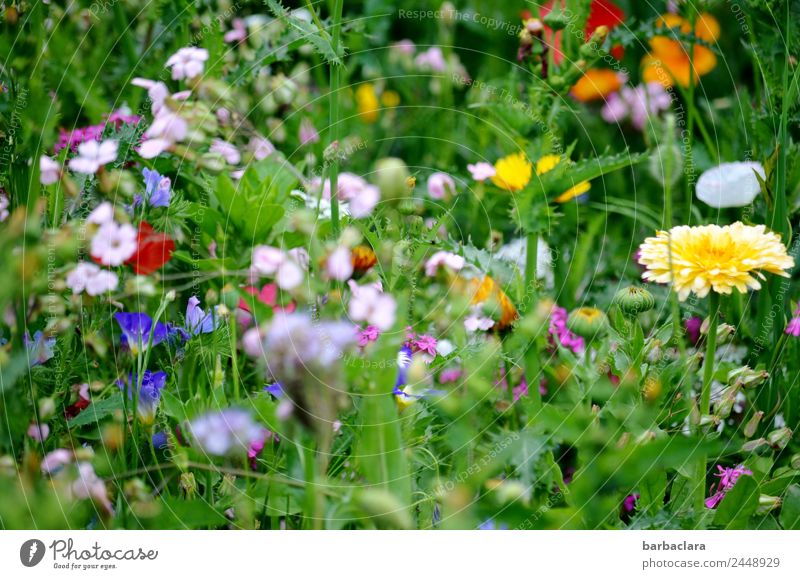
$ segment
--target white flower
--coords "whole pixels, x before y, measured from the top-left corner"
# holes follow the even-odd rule
[[[130,84],[144,88],[148,91],[148,96],[151,101],[151,111],[156,116],[164,104],[165,100],[170,96],[168,88],[163,82],[137,77],[132,80]]]
[[[356,322],[365,322],[383,331],[391,329],[395,322],[397,305],[393,297],[383,293],[375,287],[370,285],[358,286],[354,283],[350,285],[352,294],[348,309],[351,319]]]
[[[145,139],[142,143],[139,149],[139,154],[144,158],[154,158],[160,154],[185,138],[188,132],[188,125],[185,120],[176,113],[166,107],[162,107],[158,112],[153,122],[143,135]]]
[[[213,139],[210,148],[210,152],[218,154],[223,157],[228,164],[235,165],[241,161],[241,155],[235,146],[227,142],[220,139]]]
[[[455,346],[450,340],[442,339],[438,340],[436,348],[437,352],[440,356],[446,357],[456,350]]]
[[[112,162],[117,158],[118,145],[116,141],[110,140],[103,141],[102,143],[93,140],[82,143],[78,146],[78,156],[69,161],[69,168],[76,172],[87,174],[94,174],[104,165]]]
[[[471,314],[464,319],[464,326],[468,332],[486,331],[490,329],[494,326],[495,322],[491,319],[483,315],[481,310],[481,306],[479,305],[473,308]]]
[[[185,47],[180,49],[167,60],[166,66],[172,68],[172,80],[190,79],[202,74],[204,67],[204,62],[209,59],[209,54],[207,50],[194,47]]]
[[[714,208],[742,207],[751,204],[761,191],[761,187],[755,173],[759,174],[763,180],[767,177],[764,168],[759,162],[734,162],[732,163],[723,163],[704,172],[700,177],[696,186],[696,193],[699,200]]]
[[[485,162],[480,162],[475,164],[468,164],[467,168],[470,172],[473,179],[480,182],[492,177],[496,174],[496,170],[492,164]]]
[[[344,246],[340,246],[333,251],[328,257],[326,261],[326,271],[329,277],[335,280],[342,281],[346,281],[351,277],[353,273],[352,256],[350,250]]]
[[[455,183],[452,177],[446,173],[438,172],[429,176],[427,183],[427,188],[429,196],[434,199],[440,200],[455,193]]]
[[[91,255],[105,265],[117,266],[122,264],[134,254],[137,248],[137,231],[129,224],[120,225],[112,221],[102,224],[91,241]]]
[[[252,268],[258,273],[265,275],[271,275],[275,274],[281,264],[285,261],[286,257],[283,251],[277,248],[269,246],[257,246],[253,249],[252,258]]]
[[[97,206],[89,215],[86,220],[89,223],[97,225],[101,225],[113,221],[114,215],[114,210],[112,205],[106,201]]]
[[[43,185],[47,185],[55,183],[60,179],[60,167],[58,163],[48,156],[42,155],[40,158],[40,183]]]
[[[435,276],[439,268],[443,266],[455,271],[460,271],[465,265],[465,261],[463,257],[446,251],[438,251],[425,263],[425,272],[427,276],[431,277]]]
[[[301,267],[305,270],[308,270],[310,258],[308,253],[306,249],[302,247],[299,247],[292,249],[287,252],[288,256],[292,259]]]
[[[101,269],[93,263],[81,262],[66,276],[66,284],[74,293],[79,294],[85,290],[89,282],[90,278],[97,274]]]
[[[118,276],[113,272],[105,270],[101,270],[89,279],[86,286],[86,293],[91,296],[96,296],[105,294],[115,290],[118,286],[119,282]]]

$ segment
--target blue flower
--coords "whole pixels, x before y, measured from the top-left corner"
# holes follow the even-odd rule
[[[153,447],[157,450],[161,450],[167,448],[168,444],[168,438],[167,433],[163,431],[159,431],[152,435],[152,441]]]
[[[57,340],[53,337],[46,338],[41,331],[36,331],[33,338],[26,332],[24,338],[24,343],[27,348],[31,367],[43,364],[54,357],[54,347]]]
[[[478,530],[508,530],[509,528],[507,524],[503,523],[497,524],[494,520],[490,518],[485,521],[478,526]]]
[[[142,376],[142,381],[139,393],[137,407],[137,413],[141,422],[145,424],[152,424],[155,418],[156,410],[160,401],[161,393],[166,383],[167,374],[163,371],[153,372],[146,370]],[[121,380],[117,380],[117,384],[122,391],[126,392],[129,400],[133,399],[132,394],[138,383],[137,376],[133,373],[129,375],[127,384]]]
[[[152,345],[156,345],[166,339],[169,335],[169,330],[167,326],[157,321],[154,328],[152,318],[146,314],[142,313],[133,313],[119,312],[113,315],[122,330],[121,344],[129,349],[135,356],[140,351],[146,349],[151,338],[151,330],[152,332]]]
[[[264,391],[270,394],[276,398],[280,398],[284,396],[283,388],[280,382],[275,382],[264,387]]]
[[[191,335],[195,336],[201,333],[211,333],[219,324],[220,318],[213,315],[210,311],[207,315],[204,310],[199,307],[200,301],[196,296],[192,296],[188,301],[186,313],[186,332]]]
[[[170,203],[171,193],[171,183],[169,178],[161,176],[157,171],[144,168],[143,173],[145,184],[144,202],[153,207],[168,207]],[[142,197],[137,195],[134,201],[134,207],[142,201]]]

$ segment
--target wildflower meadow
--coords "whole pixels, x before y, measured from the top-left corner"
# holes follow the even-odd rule
[[[797,270],[800,246],[800,2],[796,0],[457,0],[307,0],[5,0],[0,3],[0,530],[376,530],[800,530],[800,293]]]

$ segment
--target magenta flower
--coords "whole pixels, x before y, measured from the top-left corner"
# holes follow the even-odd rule
[[[376,327],[371,325],[367,325],[365,329],[361,330],[359,328],[358,339],[358,346],[362,348],[367,346],[369,343],[377,341],[377,340],[380,335],[380,330]]]
[[[552,339],[558,344],[573,351],[574,353],[578,354],[582,352],[585,346],[583,338],[572,333],[567,326],[567,321],[568,313],[566,309],[558,306],[554,306],[551,313],[549,331]]]
[[[715,476],[721,478],[717,484],[711,487],[712,492],[716,486],[716,490],[710,497],[706,499],[705,504],[707,508],[712,509],[718,505],[729,491],[733,489],[740,476],[745,475],[752,475],[752,472],[741,464],[732,468],[717,466],[718,472]]]
[[[686,332],[688,336],[691,343],[696,344],[699,342],[701,334],[701,329],[703,321],[700,317],[695,316],[688,319],[684,322]]]
[[[411,343],[412,349],[416,352],[422,352],[434,357],[437,355],[437,340],[429,335],[418,335]]]
[[[785,332],[787,334],[796,337],[800,337],[800,306],[794,311],[794,316],[787,325]]]

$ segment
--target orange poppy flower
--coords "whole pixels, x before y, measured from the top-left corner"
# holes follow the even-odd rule
[[[690,75],[694,74],[694,83],[698,82],[700,77],[706,75],[716,67],[717,61],[716,55],[708,47],[698,44],[693,47],[693,53],[690,58],[689,48],[679,41],[667,36],[655,36],[650,41],[651,51],[642,61],[644,82],[658,82],[669,89],[675,83],[685,87],[689,85],[691,79]],[[715,18],[708,14],[701,14],[695,25],[695,34],[697,38],[708,43],[714,43],[719,36],[720,28]],[[691,33],[691,24],[676,14],[665,14],[657,21],[657,27],[677,30],[684,34]]]
[[[622,85],[622,79],[620,75],[611,69],[605,68],[589,69],[572,88],[571,93],[573,97],[582,102],[587,102],[604,99],[610,94],[619,90]]]

